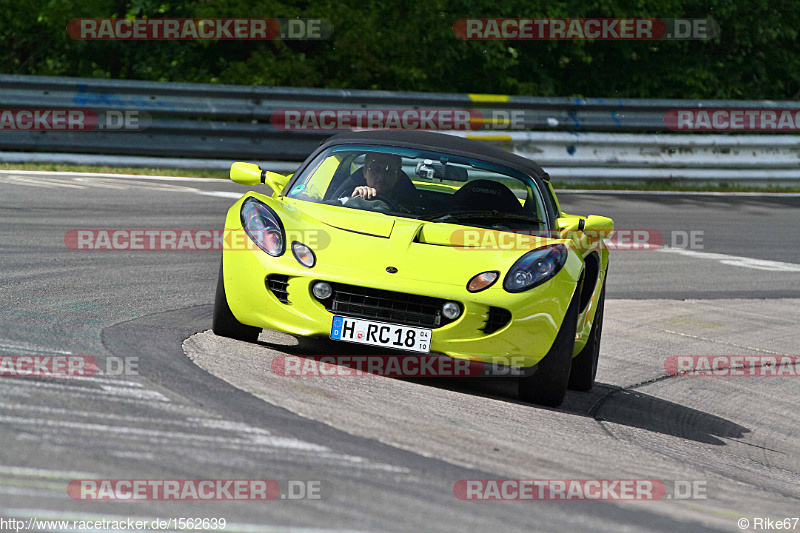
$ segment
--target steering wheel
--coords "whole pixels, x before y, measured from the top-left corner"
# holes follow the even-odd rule
[[[357,198],[363,201],[368,202],[379,202],[384,204],[388,209],[393,210],[397,210],[398,208],[397,204],[393,201],[386,197],[378,194],[368,199],[357,195],[350,198]]]
[[[366,200],[370,201],[374,201],[381,202],[387,206],[391,210],[396,211],[398,207],[397,207],[396,203],[384,196],[380,195],[378,195]]]

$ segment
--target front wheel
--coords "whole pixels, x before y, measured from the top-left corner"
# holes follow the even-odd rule
[[[550,349],[543,359],[539,362],[533,375],[519,377],[519,398],[524,401],[550,407],[557,407],[562,404],[565,396],[569,379],[578,317],[579,291],[576,290],[568,307],[560,329]]]
[[[593,386],[597,370],[603,322],[604,308],[605,280],[599,297],[594,321],[586,344],[579,354],[572,360],[572,364],[569,381],[568,389],[579,391],[589,391]]]
[[[212,328],[213,332],[217,335],[247,342],[256,342],[261,330],[260,328],[244,325],[237,320],[230,309],[228,304],[224,286],[223,266],[221,260],[216,290]]]

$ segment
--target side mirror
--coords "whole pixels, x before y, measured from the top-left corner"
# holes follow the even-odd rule
[[[581,223],[585,224],[585,219],[578,216],[568,215],[564,217],[560,217],[556,219],[556,231],[560,234],[559,238],[563,239],[570,238],[570,234],[580,230]]]
[[[609,238],[612,234],[614,230],[614,223],[612,219],[607,217],[592,215],[586,218],[583,231],[592,238],[597,239],[601,239]]]
[[[272,197],[280,193],[288,182],[290,177],[277,173],[263,170],[256,164],[241,162],[237,162],[232,164],[230,171],[230,179],[237,183],[248,186],[256,186],[263,183],[269,186],[272,190]]]
[[[556,220],[556,227],[559,232],[562,239],[568,239],[576,236],[576,232],[580,232],[580,237],[584,236],[591,241],[608,238],[610,237],[614,230],[614,224],[613,220],[607,217],[592,215],[585,218],[573,216],[561,217]]]

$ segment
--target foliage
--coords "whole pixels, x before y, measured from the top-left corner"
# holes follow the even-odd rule
[[[4,0],[0,7],[5,23],[0,30],[6,53],[0,56],[0,73],[258,85],[559,96],[674,98],[795,99],[800,95],[800,3],[789,0],[594,0],[508,0],[501,2],[486,0],[309,0],[294,3],[264,0]],[[452,27],[456,19],[477,17],[619,17],[712,18],[721,26],[721,37],[706,41],[463,41],[455,37]],[[335,30],[330,39],[319,41],[81,41],[70,38],[64,28],[71,19],[86,17],[162,18],[167,17],[300,17],[329,19]]]

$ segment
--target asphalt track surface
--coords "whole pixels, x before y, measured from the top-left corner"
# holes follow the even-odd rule
[[[598,384],[590,393],[569,393],[561,409],[545,409],[516,401],[512,380],[404,380],[380,378],[278,378],[268,364],[275,355],[331,353],[344,347],[264,331],[256,346],[217,337],[209,331],[219,251],[72,251],[63,243],[67,230],[91,228],[216,229],[240,187],[227,182],[99,178],[7,174],[0,176],[0,297],[0,355],[84,354],[95,357],[103,369],[121,357],[137,364],[139,372],[86,378],[3,378],[0,382],[0,518],[227,518],[227,531],[323,530],[550,531],[737,531],[738,517],[796,517],[800,508],[800,442],[798,436],[800,381],[796,378],[674,378],[665,376],[664,361],[669,355],[796,355],[800,297],[800,198],[760,196],[562,194],[564,211],[612,216],[620,229],[656,229],[668,246],[677,232],[702,231],[702,248],[665,251],[618,250],[612,257]],[[323,499],[258,502],[76,502],[67,495],[67,482],[77,479],[275,479],[284,491],[289,480],[320,481]],[[688,482],[705,488],[704,497],[650,501],[473,502],[457,500],[452,491],[457,480],[488,478],[565,479],[658,479],[669,488]]]

